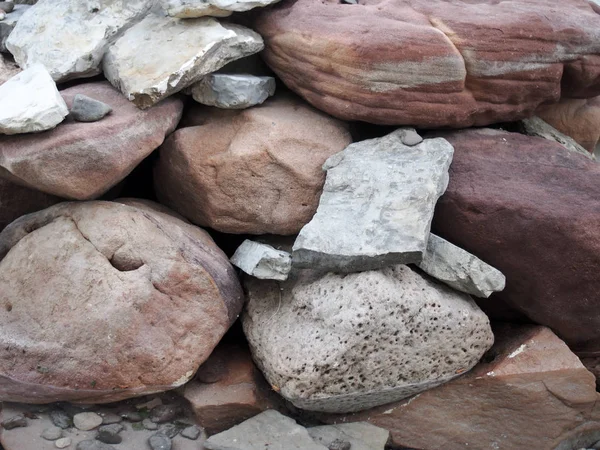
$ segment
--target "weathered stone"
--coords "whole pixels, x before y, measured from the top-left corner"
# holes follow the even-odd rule
[[[376,269],[395,264],[419,263],[425,252],[435,204],[448,185],[448,168],[452,160],[453,148],[445,139],[429,139],[416,146],[405,146],[401,140],[406,131],[401,129],[384,137],[351,144],[342,152],[329,158],[322,167],[327,173],[326,181],[316,214],[300,232],[293,248],[293,262],[294,266],[326,271],[350,272]]]
[[[454,160],[450,170],[450,183],[447,191],[437,204],[433,228],[435,233],[477,256],[502,272],[507,280],[505,289],[480,305],[492,317],[501,320],[527,319],[552,328],[574,350],[582,356],[600,356],[600,310],[598,306],[600,287],[600,198],[598,194],[599,164],[566,149],[561,145],[543,139],[495,130],[482,129],[443,134],[455,148]]]
[[[18,21],[23,15],[31,6],[25,5],[15,5],[10,2],[0,2],[0,10],[3,10],[8,13],[4,19],[0,23],[0,52],[7,52],[6,43],[8,37],[11,33],[15,27]],[[3,5],[12,4],[13,10],[8,11],[5,9],[10,9],[10,7],[3,9]]]
[[[55,426],[64,429],[70,428],[73,424],[72,418],[62,409],[52,409],[49,414],[50,419]]]
[[[38,64],[14,76],[0,86],[0,134],[11,134],[30,133],[47,130],[55,127],[64,120],[68,113],[68,109],[55,84],[44,67]]]
[[[124,429],[124,425],[118,423],[102,426],[98,429],[98,433],[96,439],[107,444],[118,444],[122,442],[122,437],[118,434]]]
[[[336,439],[327,446],[328,450],[351,450],[352,446],[350,442],[338,439]],[[358,0],[349,0],[349,3],[355,2]]]
[[[184,428],[181,432],[181,435],[186,438],[192,440],[197,440],[203,432],[203,429],[195,425]]]
[[[494,328],[496,343],[484,360],[469,373],[446,384],[404,401],[348,416],[330,416],[326,420],[332,423],[363,420],[391,431],[392,447],[453,450],[474,449],[556,449],[565,450],[589,447],[600,439],[600,396],[595,390],[594,378],[562,341],[547,328],[530,326],[500,325]]]
[[[468,296],[434,282],[405,266],[394,266],[382,270],[348,274],[293,273],[284,283],[247,278],[248,303],[242,321],[254,359],[270,384],[276,387],[279,393],[299,408],[316,411],[339,412],[356,411],[402,399],[448,381],[473,367],[494,341],[487,317]]]
[[[562,133],[539,117],[530,117],[532,118],[523,119],[520,123],[525,135],[540,137],[563,145],[567,149],[574,152],[579,153],[591,159],[594,159],[593,155],[587,150],[580,145],[572,138]]]
[[[198,81],[204,76],[219,69],[231,61],[259,52],[264,46],[262,39],[258,34],[251,30],[235,24],[220,24],[216,19],[206,18],[185,21],[173,18],[150,14],[126,32],[108,51],[103,61],[104,73],[107,79],[140,108],[148,108],[164,98]],[[151,48],[153,52],[139,52],[140,47]]]
[[[171,450],[172,446],[171,438],[162,433],[157,433],[149,438],[148,443],[152,450]]]
[[[6,430],[11,430],[16,428],[25,427],[27,426],[27,422],[26,418],[22,415],[18,415],[11,417],[1,423],[2,428]]]
[[[55,441],[55,446],[60,449],[66,448],[70,446],[72,442],[72,439],[69,437],[65,437],[67,438],[62,438]]]
[[[212,74],[205,77],[200,81],[191,87],[191,93],[194,99],[198,102],[205,105],[226,109],[245,109],[262,103],[269,97],[274,95],[276,86],[274,77],[261,77],[249,75]]]
[[[107,425],[114,424],[122,422],[123,418],[119,415],[114,413],[109,412],[107,413],[99,413],[102,417],[103,421],[101,422],[105,425]]]
[[[150,420],[150,419],[147,418],[142,421],[142,423],[143,427],[148,430],[157,430],[158,428],[158,424],[155,423]]]
[[[322,444],[332,450],[332,446],[336,441],[340,443],[336,446],[340,450],[344,447],[339,444],[348,443],[346,449],[357,450],[384,450],[390,435],[389,431],[375,426],[365,422],[352,423],[335,425],[328,425],[308,428],[309,435],[317,442]]]
[[[76,428],[82,431],[87,431],[92,430],[98,427],[102,424],[102,417],[97,414],[93,412],[82,412],[74,415],[73,419],[73,423]]]
[[[7,81],[11,78],[16,75],[21,71],[19,67],[13,62],[4,55],[0,54],[0,85],[4,84]]]
[[[115,111],[102,121],[94,123],[85,123],[68,120],[56,129],[46,133],[26,136],[0,137],[0,169],[5,177],[16,183],[61,197],[81,200],[99,197],[122,180],[145,158],[163,142],[165,136],[175,128],[180,118],[183,107],[181,100],[169,99],[147,111],[141,111],[121,96],[108,82],[81,84],[61,92],[69,107],[77,94],[84,94],[111,105]]]
[[[150,412],[150,420],[155,423],[164,423],[172,421],[178,417],[182,413],[178,405],[160,405],[153,408]]]
[[[266,448],[270,450],[327,450],[325,446],[318,444],[311,438],[306,429],[299,425],[292,419],[285,416],[274,410],[268,410],[228,430],[210,437],[204,444],[206,450],[262,450]]]
[[[2,10],[7,13],[11,13],[14,11],[15,7],[15,3],[11,1],[0,1],[0,10]]]
[[[86,96],[82,94],[76,94],[73,100],[72,106],[70,109],[70,116],[76,120],[82,122],[94,122],[100,120],[112,111],[112,108],[108,105],[102,102]]]
[[[183,425],[180,423],[168,423],[163,425],[160,429],[159,433],[171,439],[178,435],[181,432],[185,425]]]
[[[107,49],[124,30],[136,22],[148,12],[154,2],[147,0],[105,0],[101,2],[73,0],[41,0],[21,18],[6,42],[6,46],[21,67],[29,67],[34,64],[41,63],[47,68],[54,80],[59,82],[74,78],[89,77],[100,73],[100,63]]]
[[[498,292],[504,289],[506,281],[505,276],[499,271],[473,255],[434,234],[430,233],[426,251],[423,260],[417,266],[431,276],[459,291],[479,297],[487,298],[494,292]]]
[[[244,12],[259,7],[263,7],[277,2],[280,0],[184,0],[163,0],[163,7],[170,16],[181,18],[194,18],[207,16],[222,17],[226,17],[230,15],[234,12]]]
[[[41,435],[42,438],[46,440],[53,441],[60,439],[63,435],[63,432],[61,428],[54,426],[55,427],[46,428]]]
[[[248,240],[245,240],[236,251],[231,259],[231,263],[249,275],[253,276],[260,279],[265,279],[286,280],[291,269],[291,254],[274,248],[268,245]]]
[[[198,106],[184,119],[189,125],[172,133],[160,150],[160,158],[155,169],[154,185],[161,203],[168,205],[195,223],[228,233],[273,234],[289,235],[297,233],[312,217],[317,207],[325,177],[321,167],[328,157],[344,149],[351,141],[350,133],[344,124],[317,111],[296,98],[276,97],[259,106],[241,111],[230,111]]]
[[[0,306],[0,375],[0,399],[44,403],[60,400],[103,403],[171,389],[186,383],[209,355],[239,313],[243,302],[243,295],[233,268],[206,232],[189,224],[149,202],[135,201],[131,207],[123,202],[64,203],[18,219],[0,233]]]

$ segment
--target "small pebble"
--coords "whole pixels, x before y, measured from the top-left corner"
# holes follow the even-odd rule
[[[150,410],[158,406],[163,405],[162,401],[158,396],[150,401],[140,404],[139,404],[135,406],[138,410],[146,408],[146,409]]]
[[[336,439],[328,445],[328,449],[331,450],[350,450],[351,448],[351,443],[340,439]]]
[[[150,419],[155,423],[165,423],[174,420],[180,413],[180,408],[176,405],[161,405],[157,406],[150,411]]]
[[[414,146],[422,142],[424,140],[423,139],[419,134],[412,130],[407,130],[402,138],[402,141],[404,145],[410,146]]]
[[[161,433],[157,433],[149,438],[148,442],[152,450],[171,450],[172,446],[171,439],[165,435]]]
[[[55,446],[60,449],[66,448],[70,446],[72,442],[70,437],[65,437],[67,438],[62,438],[55,441]]]
[[[101,426],[98,430],[98,433],[96,439],[102,442],[109,444],[118,444],[122,442],[122,438],[119,434],[125,427],[121,424],[118,423],[114,424]]]
[[[26,427],[27,425],[27,421],[25,417],[21,414],[12,417],[6,420],[1,424],[4,429],[7,430],[11,430],[17,428]]]
[[[181,431],[181,436],[193,440],[197,440],[201,433],[202,433],[202,429],[195,425],[193,425],[186,428]]]
[[[78,443],[75,450],[116,450],[116,448],[111,445],[106,444],[96,440],[85,440]]]
[[[64,411],[59,409],[55,409],[50,411],[49,415],[51,420],[54,425],[62,429],[66,429],[72,426],[72,421],[68,414]]]
[[[173,438],[179,434],[182,429],[182,427],[174,424],[166,424],[161,428],[160,433],[161,433],[172,439]]]
[[[102,424],[106,425],[118,423],[122,421],[122,417],[116,414],[112,413],[108,412],[110,413],[101,414],[102,418],[103,419]]]
[[[134,412],[126,412],[121,414],[122,417],[130,421],[131,422],[140,422],[144,419],[143,418],[140,413]]]
[[[159,425],[153,422],[149,419],[144,419],[142,422],[143,427],[148,430],[157,430]]]
[[[112,111],[112,109],[109,105],[81,94],[76,94],[70,112],[70,116],[77,121],[82,122],[94,122],[100,120]]]
[[[89,431],[94,429],[101,425],[103,420],[101,416],[93,412],[85,412],[74,415],[73,420],[74,426],[78,429],[82,431]]]
[[[63,434],[63,432],[61,428],[57,427],[51,427],[44,429],[41,435],[42,438],[46,440],[53,441],[54,441],[61,438]]]
[[[14,9],[15,5],[14,2],[10,1],[0,1],[0,10],[2,10],[6,13],[11,13]]]

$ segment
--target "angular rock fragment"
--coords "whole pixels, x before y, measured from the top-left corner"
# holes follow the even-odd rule
[[[84,122],[94,122],[100,120],[112,111],[112,109],[109,105],[97,100],[86,96],[82,94],[76,94],[69,112],[70,116],[77,121]]]
[[[185,20],[150,14],[126,32],[108,51],[103,62],[104,74],[108,80],[140,108],[146,108],[198,81],[204,76],[215,71],[234,60],[259,52],[264,46],[261,36],[249,29],[235,24],[221,24],[213,18]],[[139,52],[142,47],[151,48],[153,52]]]
[[[242,270],[249,275],[261,279],[286,280],[291,269],[291,254],[274,248],[269,245],[247,240],[245,240],[236,251],[231,260],[232,264]]]
[[[171,16],[181,18],[194,18],[206,16],[222,17],[226,17],[230,15],[234,12],[244,12],[259,7],[263,7],[277,2],[280,0],[185,0],[163,0],[163,6],[166,12]]]
[[[426,248],[434,208],[438,198],[445,192],[448,182],[448,169],[452,160],[453,147],[444,139],[429,139],[413,146],[404,145],[402,139],[408,131],[400,129],[384,137],[351,144],[342,152],[329,158],[322,167],[327,173],[326,181],[316,214],[300,232],[293,248],[293,262],[295,266],[325,271],[351,272],[376,269],[395,264],[417,263],[421,261]]]
[[[31,6],[25,5],[16,5],[12,11],[7,11],[7,14],[4,20],[0,21],[0,52],[7,52],[6,43],[8,37],[11,33],[15,27],[18,21],[23,15]]]
[[[191,93],[193,98],[198,102],[205,105],[226,109],[243,109],[263,103],[269,97],[274,95],[276,85],[274,77],[261,77],[250,75],[211,74],[205,77],[200,81],[191,87]]]
[[[68,113],[68,109],[55,84],[44,67],[38,64],[18,74],[0,86],[0,133],[8,135],[37,132],[52,129],[62,122]]]
[[[366,422],[357,422],[334,425],[327,425],[308,428],[309,435],[317,442],[322,444],[332,450],[332,444],[337,442],[341,443],[346,442],[350,445],[345,448],[353,450],[384,450],[390,435],[389,431],[375,426]]]
[[[6,46],[21,67],[28,67],[36,63],[42,63],[48,70],[55,81],[60,82],[75,78],[89,77],[100,73],[100,63],[108,47],[122,32],[142,18],[149,10],[153,3],[149,0],[104,0],[100,2],[73,0],[41,0],[22,17],[7,40]]]
[[[593,155],[579,144],[572,138],[562,133],[539,117],[532,117],[519,121],[525,135],[539,137],[552,141],[557,142],[569,150],[583,155],[590,159],[594,159]]]
[[[246,278],[248,301],[243,317],[243,325],[254,359],[270,384],[276,387],[280,394],[299,408],[316,411],[339,412],[356,411],[402,399],[448,381],[471,369],[494,341],[487,317],[475,304],[469,296],[432,281],[407,267],[399,265],[376,271],[347,274],[317,274],[309,272],[295,275],[283,283]]]
[[[506,280],[502,273],[473,255],[430,232],[426,251],[422,261],[416,265],[429,275],[459,291],[480,297],[488,298],[493,292],[503,291]]]

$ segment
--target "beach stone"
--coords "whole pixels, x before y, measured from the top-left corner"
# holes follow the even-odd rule
[[[183,429],[181,432],[181,435],[186,438],[192,440],[197,440],[203,432],[203,430],[197,426],[196,425],[192,425]]]
[[[253,31],[240,25],[220,23],[212,17],[186,21],[150,13],[141,21],[128,30],[108,51],[103,61],[104,74],[109,81],[140,108],[146,109],[163,99],[198,81],[206,75],[217,70],[232,61],[261,51],[264,45],[261,37]],[[153,49],[151,53],[139,51],[140,46]]]
[[[319,112],[295,97],[274,97],[263,104],[246,110],[223,110],[199,106],[191,110],[184,119],[188,127],[179,129],[169,137],[160,149],[160,157],[154,170],[154,185],[159,201],[185,216],[194,223],[228,233],[269,234],[289,235],[297,233],[315,213],[325,178],[321,167],[327,158],[344,149],[352,140],[346,125]]]
[[[117,444],[121,443],[123,439],[119,434],[124,429],[124,425],[118,423],[102,426],[98,429],[98,433],[96,439],[107,444]]]
[[[55,441],[55,446],[60,449],[66,448],[70,446],[72,442],[72,439],[69,437],[65,437],[67,438],[62,438]]]
[[[70,110],[70,116],[80,122],[94,122],[100,120],[112,111],[112,108],[108,105],[102,102],[86,96],[82,94],[76,94],[73,100],[72,106]]]
[[[574,152],[582,154],[590,159],[594,159],[593,154],[584,148],[572,138],[562,133],[539,117],[530,117],[519,122],[523,130],[523,134],[539,137],[562,144],[567,149]]]
[[[172,421],[178,417],[182,413],[178,405],[160,405],[153,408],[150,412],[149,417],[152,422],[157,423],[164,423]]]
[[[82,431],[88,431],[94,429],[98,427],[102,424],[102,417],[97,414],[93,412],[82,412],[73,416],[73,423],[76,428]]]
[[[244,12],[258,7],[262,7],[270,5],[280,0],[185,0],[163,0],[163,7],[170,16],[181,18],[194,18],[207,16],[222,17],[226,17],[230,15],[234,12]]]
[[[147,418],[142,421],[142,423],[143,427],[148,430],[157,430],[158,428],[158,424],[155,423],[150,420],[150,419]]]
[[[241,321],[255,361],[269,383],[285,398],[299,408],[312,411],[341,412],[357,411],[405,398],[446,382],[471,369],[492,344],[493,338],[488,319],[469,296],[452,290],[405,266],[399,265],[376,271],[347,274],[292,273],[286,282],[278,282],[246,278],[245,283],[248,301]]]
[[[6,430],[11,430],[16,428],[27,427],[27,419],[22,415],[18,415],[14,416],[9,418],[10,419],[5,420],[1,423],[2,427]]]
[[[55,81],[62,82],[70,79],[94,76],[101,72],[100,64],[107,49],[123,31],[145,16],[153,4],[151,0],[104,0],[100,2],[73,0],[40,0],[22,16],[7,40],[6,47],[14,56],[20,67],[27,68],[34,64],[42,63]]]
[[[244,239],[244,241],[231,258],[231,263],[249,275],[253,276],[260,279],[271,279],[283,281],[287,278],[291,268],[291,256],[289,253],[276,249],[269,245]]]
[[[65,429],[69,428],[73,426],[73,421],[71,417],[64,410],[60,409],[52,409],[49,413],[49,417],[52,423],[58,428]]]
[[[6,13],[6,17],[0,22],[0,52],[7,52],[6,43],[8,37],[14,29],[19,20],[30,7],[27,5],[15,5],[11,2],[0,2],[0,12],[3,11]]]
[[[46,428],[41,435],[43,439],[51,441],[55,441],[59,439],[63,436],[63,432],[61,428],[57,427],[52,427],[50,428]]]
[[[109,412],[107,413],[101,413],[102,419],[103,419],[102,423],[105,425],[110,425],[119,423],[123,420],[122,417],[114,413]]]
[[[14,11],[15,7],[15,3],[11,1],[0,1],[0,10],[2,10],[7,13],[11,13]]]
[[[226,109],[245,109],[262,103],[269,97],[274,95],[276,86],[275,80],[273,77],[219,73],[208,75],[191,87],[191,93],[193,98],[198,102],[205,105]]]
[[[309,434],[315,441],[324,445],[330,450],[384,450],[390,435],[389,431],[382,428],[377,427],[366,422],[357,422],[334,425],[327,425],[308,428]]]
[[[167,436],[161,433],[157,433],[149,438],[148,442],[152,450],[171,450],[172,446],[171,439]]]
[[[292,256],[294,266],[324,271],[349,272],[378,269],[389,265],[421,262],[426,248],[435,204],[448,185],[448,168],[452,160],[453,147],[444,139],[428,139],[415,146],[407,146],[401,141],[406,130],[400,129],[389,135],[352,144],[343,151],[329,158],[322,167],[327,173],[326,181],[316,214],[300,232],[294,244]]]
[[[32,133],[52,129],[62,122],[68,113],[68,109],[55,84],[44,67],[39,65],[34,65],[11,78],[0,86],[0,135],[4,134],[13,135],[11,134]]]
[[[116,202],[63,203],[15,221],[0,234],[0,283],[3,287],[0,297],[1,361],[11,361],[0,365],[0,398],[4,401],[25,401],[29,403],[47,403],[55,401],[77,401],[85,403],[106,403],[172,389],[186,383],[209,355],[238,315],[243,303],[243,294],[233,268],[206,232],[185,222],[163,207],[150,202],[121,200]],[[22,270],[25,260],[29,269]]]

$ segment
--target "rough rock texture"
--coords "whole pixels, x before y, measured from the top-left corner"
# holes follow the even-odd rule
[[[24,136],[0,137],[0,173],[14,182],[58,196],[79,200],[97,198],[126,177],[139,163],[163,142],[165,135],[173,131],[179,120],[183,107],[181,100],[169,99],[144,113],[129,102],[107,82],[80,84],[61,92],[69,107],[77,94],[83,94],[111,105],[115,111],[101,121],[93,123],[82,123],[68,120],[55,130],[41,134]]]
[[[13,11],[8,14],[4,20],[0,21],[0,52],[7,52],[6,41],[11,32],[13,31],[18,21],[23,15],[31,6],[25,5],[16,5]]]
[[[42,63],[48,70],[55,81],[64,81],[69,79],[93,76],[101,72],[99,66],[107,48],[121,33],[147,13],[153,2],[149,0],[104,0],[100,2],[93,0],[39,0],[34,8],[30,8],[20,20],[5,44],[21,67],[28,67],[35,63]]]
[[[423,260],[417,266],[431,276],[459,291],[480,297],[488,298],[493,292],[503,291],[506,280],[502,273],[473,255],[434,234],[430,233],[426,251]]]
[[[108,105],[102,102],[84,95],[82,94],[76,94],[73,100],[69,113],[76,120],[82,122],[94,122],[100,120],[112,111],[112,108]]]
[[[163,0],[163,7],[170,16],[182,18],[194,18],[206,16],[222,17],[226,17],[230,15],[234,12],[244,12],[259,7],[263,7],[277,2],[280,0],[184,0]]]
[[[236,251],[231,259],[231,263],[249,275],[253,276],[260,279],[265,279],[286,280],[291,269],[291,255],[284,251],[278,250],[269,245],[247,240],[245,240]]]
[[[266,99],[274,94],[276,86],[274,77],[261,77],[250,75],[222,74],[213,74],[205,77],[202,80],[191,87],[191,92],[194,100],[202,104],[227,109],[243,109],[263,103]]]
[[[4,55],[0,54],[0,85],[4,84],[7,81],[14,76],[21,72],[20,68],[16,64],[10,60]]]
[[[560,103],[544,106],[538,109],[536,113],[544,120],[563,133],[571,137],[592,154],[600,139],[600,97],[595,97],[590,99],[561,99]]]
[[[519,124],[524,134],[543,138],[552,141],[557,142],[569,150],[583,155],[591,159],[594,159],[593,154],[591,153],[579,144],[572,138],[562,133],[539,117],[530,117],[532,118],[523,119]]]
[[[450,183],[447,191],[438,203],[434,220],[434,232],[477,256],[502,272],[507,277],[506,289],[480,305],[493,317],[505,319],[518,313],[537,323],[551,327],[574,351],[600,357],[600,315],[598,306],[600,286],[600,196],[598,192],[599,164],[547,140],[494,130],[464,130],[444,135],[455,147],[454,160],[450,170]]]
[[[345,120],[357,120],[385,124],[405,124],[432,128],[441,126],[464,127],[514,120],[530,116],[541,103],[558,100],[561,93],[569,96],[588,97],[600,94],[600,7],[597,13],[587,1],[567,0],[558,3],[553,0],[476,1],[440,0],[361,0],[359,4],[349,5],[338,1],[299,0],[294,2],[285,2],[260,12],[254,28],[265,38],[264,59],[288,86],[320,109]]]
[[[472,368],[494,341],[487,317],[468,296],[433,282],[405,266],[394,266],[383,270],[349,274],[292,274],[289,280],[282,283],[247,278],[248,301],[243,320],[243,326],[256,362],[271,385],[276,386],[281,395],[300,408],[314,411],[343,412],[356,411],[398,400],[445,382]]]
[[[160,158],[155,169],[154,184],[159,200],[195,223],[228,233],[274,234],[289,235],[297,233],[310,219],[316,210],[325,178],[321,167],[327,158],[345,148],[352,141],[346,125],[316,110],[295,98],[280,97],[271,99],[259,106],[244,111],[228,111],[198,106],[185,121],[194,126],[177,130],[160,149]]]
[[[306,429],[299,425],[292,419],[272,410],[268,410],[224,432],[211,436],[203,445],[208,450],[263,450],[267,448],[271,450],[328,450],[325,446],[318,444],[311,438]]]
[[[244,298],[233,268],[206,232],[166,212],[164,207],[137,201],[131,206],[122,203],[98,202],[64,203],[16,220],[0,234],[0,305],[0,343],[0,399],[42,404],[54,401],[109,402],[170,389],[186,383],[208,356],[239,313]]]
[[[199,369],[195,379],[186,384],[184,396],[189,402],[199,424],[207,430],[209,434],[219,433],[236,425],[268,409],[282,409],[280,397],[272,391],[262,375],[253,362],[248,348],[239,345],[227,343],[221,343]]]
[[[594,378],[562,341],[546,328],[529,326],[499,326],[494,328],[496,344],[480,364],[464,376],[407,400],[350,416],[330,416],[327,421],[338,422],[364,420],[391,431],[393,445],[401,447],[427,449],[462,450],[466,448],[481,449],[521,449],[566,450],[588,448],[600,440],[600,396],[595,390]]]
[[[9,135],[16,134],[37,132],[52,129],[62,122],[68,113],[67,107],[54,82],[46,70],[42,65],[37,64],[20,73],[4,83],[0,87],[0,133]]]
[[[352,423],[335,425],[328,425],[308,428],[309,435],[317,442],[322,444],[331,449],[331,444],[336,441],[344,441],[350,443],[350,450],[384,450],[390,435],[389,431],[375,426],[365,422]]]
[[[329,158],[322,167],[327,173],[326,181],[316,214],[300,232],[293,248],[293,264],[298,267],[311,268],[320,270],[349,272],[376,269],[391,265],[420,262],[426,249],[435,204],[448,185],[448,168],[452,160],[453,148],[445,139],[429,139],[415,146],[407,146],[401,141],[407,130],[400,129],[384,137],[353,143],[342,152]]]
[[[220,24],[216,19],[206,18],[190,20],[183,20],[151,14],[126,32],[108,51],[103,62],[104,74],[108,80],[139,107],[148,108],[164,98],[198,81],[204,76],[217,70],[232,61],[259,52],[264,45],[261,37],[253,31],[242,26],[231,24]],[[153,52],[139,52],[142,47],[151,48]]]

